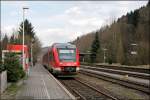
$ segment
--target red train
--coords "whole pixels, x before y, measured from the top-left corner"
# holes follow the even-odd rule
[[[43,65],[54,74],[56,75],[63,76],[73,76],[77,74],[79,70],[79,64],[80,66],[79,57],[79,52],[75,45],[73,45],[69,43],[54,43],[48,50],[43,57]]]

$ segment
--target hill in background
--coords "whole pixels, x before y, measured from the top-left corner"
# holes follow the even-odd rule
[[[99,48],[96,61],[99,62],[103,62],[103,48],[105,48],[107,49],[106,54],[106,59],[107,61],[111,61],[114,63],[118,63],[130,65],[149,64],[149,56],[150,56],[149,52],[150,32],[149,27],[150,29],[150,3],[149,3],[145,6],[130,12],[120,18],[117,19],[117,21],[113,21],[111,25],[107,26],[107,25],[102,27],[99,29],[87,34],[77,38],[77,39],[72,42],[73,43],[79,48],[80,52],[86,52],[91,51],[91,46],[95,36],[95,33],[98,32],[99,39],[101,47],[102,48]],[[133,51],[137,52],[137,54],[131,54],[132,50]],[[85,61],[89,61],[88,57]]]

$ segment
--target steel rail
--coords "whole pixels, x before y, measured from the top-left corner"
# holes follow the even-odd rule
[[[140,85],[134,84],[132,82],[132,84],[126,81],[119,80],[119,79],[107,77],[108,76],[103,76],[88,72],[84,71],[80,71],[81,74],[89,75],[90,76],[101,79],[107,81],[117,84],[130,88],[140,91],[144,92],[145,93],[150,94],[150,92],[149,88],[142,86],[138,86]]]
[[[86,100],[86,98],[80,94],[80,93],[73,89],[68,86],[65,82],[61,81],[63,85],[64,83],[65,87],[66,85],[68,89],[72,91],[77,95],[80,97],[76,97],[76,96],[74,97],[78,100],[82,99],[80,100]]]
[[[104,92],[99,90],[100,89],[96,89],[96,88],[92,86],[87,83],[83,82],[80,80],[76,78],[75,80],[81,83],[94,90],[100,93],[101,94],[102,94],[112,99],[113,100],[119,100],[117,98],[110,95]]]
[[[127,71],[118,69],[110,69],[106,67],[106,68],[97,67],[89,66],[81,65],[82,68],[94,70],[105,72],[114,73],[114,74],[127,75],[135,77],[138,77],[144,79],[149,79],[150,78],[150,74],[138,72],[131,71]]]
[[[87,87],[93,90],[94,91],[95,91],[100,94],[105,96],[113,100],[119,100],[119,99],[104,92],[99,90],[92,86],[91,86],[86,82],[87,83],[80,81],[82,80],[80,80],[76,78],[73,80],[76,81],[78,83],[82,84]],[[85,96],[84,96],[79,92],[76,90],[72,88],[66,83],[64,81],[60,80],[68,89],[72,91],[80,97],[81,98],[76,97],[77,99],[86,100],[87,100]],[[67,81],[66,80],[66,82],[67,82]]]

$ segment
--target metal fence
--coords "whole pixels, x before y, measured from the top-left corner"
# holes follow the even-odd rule
[[[4,72],[0,73],[0,93],[3,93],[7,87],[7,71],[2,71]]]

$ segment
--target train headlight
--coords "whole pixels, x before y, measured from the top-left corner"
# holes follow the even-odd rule
[[[79,71],[81,69],[78,67],[76,67],[76,71]]]
[[[63,64],[61,61],[60,64]]]
[[[55,70],[60,71],[61,71],[61,68],[55,68]]]
[[[78,64],[76,62],[73,64]]]

